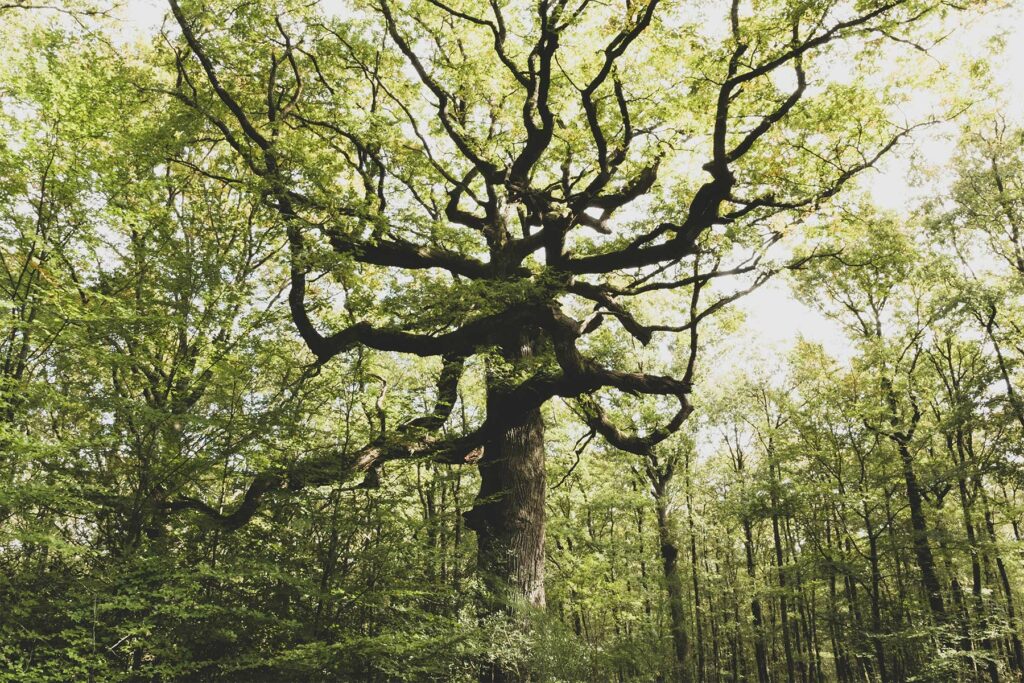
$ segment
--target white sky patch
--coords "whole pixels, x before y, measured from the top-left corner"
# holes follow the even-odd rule
[[[124,36],[120,37],[127,41],[144,36],[151,36],[156,34],[160,27],[163,19],[169,11],[169,5],[159,0],[129,0],[119,6],[115,15],[124,23]]]
[[[801,340],[821,344],[829,354],[841,360],[847,360],[852,353],[852,348],[840,326],[819,312],[803,304],[795,298],[788,284],[783,279],[776,279],[766,284],[743,299],[739,306],[746,316],[744,327],[750,332],[739,332],[740,337],[746,337],[750,343],[785,353]]]
[[[948,89],[935,91],[923,90],[900,110],[910,123],[927,119],[930,113],[941,106],[942,98],[960,94],[970,98],[971,79],[964,68],[969,60],[989,58],[994,83],[1001,91],[998,96],[1006,104],[999,110],[1011,123],[1024,124],[1024,4],[981,15],[932,48],[926,62],[930,61],[939,72],[940,83],[948,83]],[[913,139],[879,165],[878,170],[866,176],[865,184],[876,204],[884,209],[900,211],[927,192],[935,192],[933,183],[927,189],[915,187],[912,181],[912,154],[923,167],[940,168],[948,166],[956,152],[958,122],[954,121],[926,127],[914,134]],[[1005,43],[1001,53],[990,54],[994,40],[1001,36]],[[973,107],[983,109],[987,103],[976,101]]]

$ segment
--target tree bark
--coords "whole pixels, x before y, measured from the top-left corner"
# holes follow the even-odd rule
[[[978,622],[978,630],[981,634],[981,644],[987,655],[985,662],[986,670],[991,683],[999,683],[1000,678],[995,659],[995,645],[988,633],[987,607],[983,595],[984,588],[982,579],[981,552],[977,538],[971,507],[972,507],[965,471],[968,465],[968,449],[965,444],[965,434],[958,428],[955,435],[956,450],[949,448],[959,471],[957,478],[958,491],[964,528],[969,552],[972,574],[972,599]],[[948,438],[946,446],[952,446],[953,440]]]
[[[531,606],[543,607],[545,603],[544,579],[545,498],[544,427],[539,411],[535,411],[526,423],[511,429],[498,441],[488,446],[480,464],[481,486],[469,522],[478,535],[478,569],[497,595],[504,594],[514,602],[520,601]]]
[[[488,593],[488,612],[521,617],[525,609],[545,607],[544,571],[545,553],[545,506],[546,486],[544,425],[540,410],[532,410],[524,414],[521,421],[487,444],[479,464],[480,488],[473,507],[465,514],[466,525],[477,533],[477,568]],[[488,662],[481,669],[480,680],[490,683],[512,683],[532,680],[529,672],[497,662]],[[487,411],[491,415],[514,411],[517,407],[510,404],[503,382],[492,375],[488,377]],[[532,355],[532,347],[527,341],[520,341],[504,348],[504,357],[514,365]]]
[[[656,508],[662,565],[668,594],[671,632],[673,641],[675,664],[675,680],[685,683],[690,681],[688,661],[689,657],[689,642],[685,617],[682,579],[679,570],[678,563],[679,549],[672,539],[669,522],[665,490],[656,490]]]
[[[743,525],[747,575],[750,580],[752,594],[751,601],[751,611],[753,619],[755,654],[757,669],[758,683],[769,683],[770,680],[763,624],[763,614],[762,605],[757,593],[755,582],[756,573],[753,546],[752,525],[749,519],[743,519]]]
[[[869,592],[871,615],[871,639],[876,662],[881,680],[887,680],[887,667],[883,637],[883,628],[881,614],[881,588],[882,578],[879,559],[878,540],[878,532],[873,528],[867,503],[863,504],[865,524],[869,544],[870,588]]]
[[[830,612],[828,616],[828,620],[830,642],[833,654],[836,678],[839,683],[847,683],[852,677],[850,662],[844,646],[844,639],[842,634],[841,619],[838,601],[837,580],[837,562],[830,561],[826,564],[828,575],[828,591]],[[827,519],[824,526],[825,544],[830,553],[835,553],[838,557],[842,551],[837,532],[834,547],[832,541],[831,524]]]
[[[776,564],[777,582],[779,593],[779,608],[786,669],[786,677],[787,683],[795,683],[795,669],[793,649],[790,630],[788,597],[787,593],[788,589],[786,578],[785,565],[780,528],[780,521],[778,513],[779,499],[776,487],[781,485],[781,479],[774,465],[770,463],[769,468],[772,478],[771,500],[772,506],[771,518],[773,537],[773,545]]]
[[[929,533],[923,509],[923,502],[914,467],[913,458],[907,445],[903,439],[898,439],[897,445],[903,469],[904,480],[910,512],[912,532],[912,542],[916,563],[920,572],[930,610],[937,624],[945,624],[947,617],[942,592],[929,540]]]
[[[978,482],[978,492],[982,502],[986,529],[989,541],[993,549],[1001,587],[1004,595],[1009,629],[1009,662],[1011,670],[1018,673],[1024,670],[1024,650],[1019,635],[1019,629],[1014,602],[1014,598],[1006,566],[1001,553],[998,549],[998,538],[994,521],[988,502],[983,483]]]
[[[694,517],[694,507],[692,493],[692,480],[689,455],[687,453],[686,462],[686,499],[691,565],[691,579],[693,592],[694,614],[696,641],[696,679],[703,681],[707,678],[704,652],[703,615],[701,591],[698,568],[699,567],[697,541]]]

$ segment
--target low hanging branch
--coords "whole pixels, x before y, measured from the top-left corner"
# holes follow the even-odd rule
[[[464,356],[446,356],[436,385],[437,399],[431,412],[403,423],[391,434],[384,430],[371,442],[352,453],[332,453],[313,459],[302,460],[288,468],[275,468],[256,474],[234,511],[226,514],[197,499],[184,497],[167,502],[164,508],[170,512],[189,510],[201,513],[210,524],[228,530],[236,529],[250,520],[257,512],[264,497],[278,492],[297,491],[310,486],[322,486],[346,481],[360,474],[367,476],[361,487],[371,487],[376,481],[376,469],[386,461],[399,459],[428,458],[436,454],[457,452],[464,458],[470,455],[473,439],[437,442],[433,435],[447,420],[456,402],[458,383],[464,369]]]

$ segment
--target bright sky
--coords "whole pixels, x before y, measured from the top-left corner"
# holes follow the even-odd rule
[[[1000,110],[1010,119],[1024,124],[1024,3],[979,17],[965,30],[953,36],[931,49],[931,57],[921,56],[935,68],[946,68],[950,91],[964,86],[963,65],[968,58],[981,57],[993,37],[1002,34],[1005,41],[1002,57],[993,59],[993,76],[1005,104]],[[776,280],[744,299],[738,306],[747,313],[748,338],[759,340],[757,346],[768,346],[780,351],[790,348],[800,337],[823,344],[832,355],[845,360],[852,351],[838,325],[795,300],[784,282]],[[926,167],[938,169],[948,166],[955,151],[957,123],[923,129],[911,141],[889,157],[879,168],[862,179],[876,204],[885,209],[902,211],[925,191],[934,192],[934,186],[915,188],[910,180],[913,156]],[[930,106],[935,104],[936,96],[920,97],[918,103],[908,115],[926,117]],[[983,108],[991,104],[981,102],[977,105]]]

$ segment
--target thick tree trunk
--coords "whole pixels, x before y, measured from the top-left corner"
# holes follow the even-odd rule
[[[539,409],[525,413],[521,421],[488,444],[478,465],[481,483],[473,508],[465,514],[466,524],[477,533],[477,568],[488,592],[489,612],[520,616],[528,608],[543,608],[545,604],[544,573],[545,551],[545,500],[546,490],[544,424]],[[529,672],[492,662],[482,668],[480,680],[495,683],[530,681]],[[500,381],[490,377],[488,381],[487,409],[490,415],[514,413],[518,406],[511,405]],[[505,358],[514,363],[532,355],[528,343],[520,343],[507,349]]]
[[[544,426],[539,411],[534,411],[526,423],[511,429],[498,441],[489,445],[479,464],[481,487],[468,521],[478,535],[478,569],[494,595],[504,596],[503,602],[541,607],[545,605],[544,578],[545,501]]]

